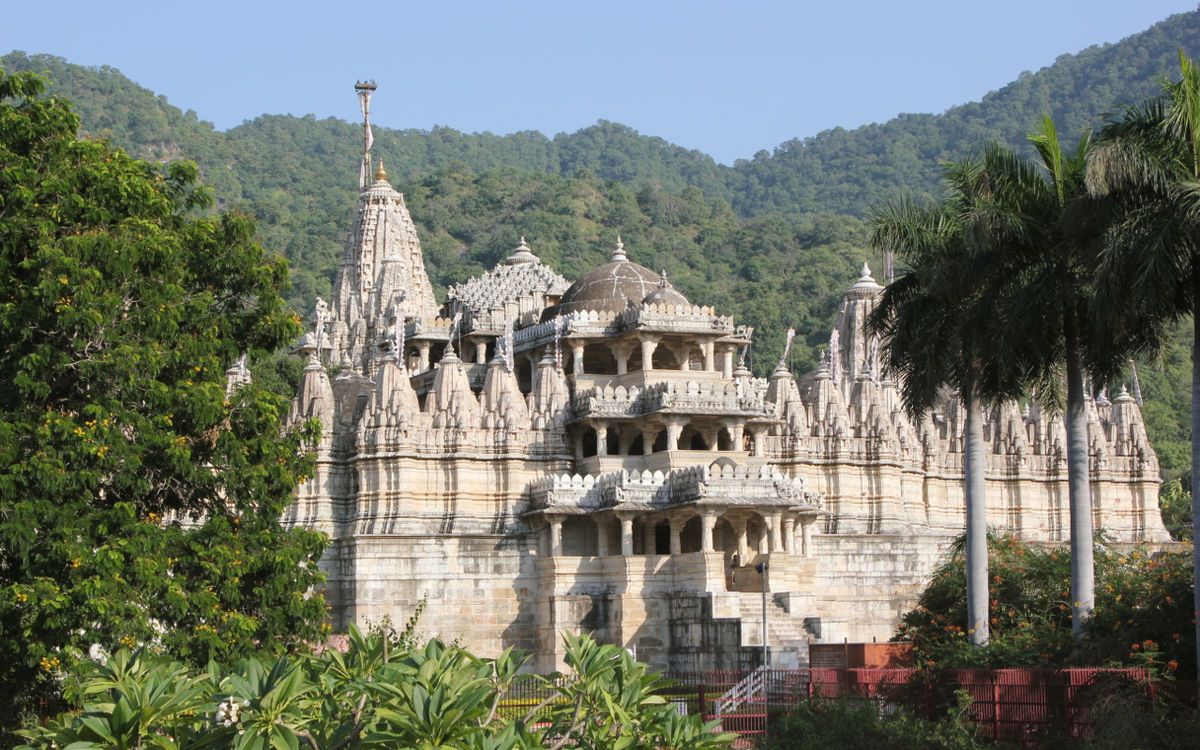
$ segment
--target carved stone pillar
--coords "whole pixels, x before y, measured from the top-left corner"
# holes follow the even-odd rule
[[[659,341],[659,337],[639,334],[642,359],[642,370],[647,371],[653,370],[653,355]]]
[[[794,529],[795,520],[790,517],[784,517],[782,521],[783,543],[784,546],[783,551],[789,554],[793,554],[795,546],[795,527]]]
[[[421,341],[418,345],[419,358],[418,363],[418,373],[428,371],[430,367],[430,349],[431,345],[429,341]]]
[[[733,349],[727,349],[722,352],[722,377],[725,379],[731,379],[733,371],[734,353]]]
[[[486,355],[487,341],[477,341],[475,344],[475,363],[480,364],[486,364]]]
[[[666,450],[680,450],[679,441],[686,419],[679,417],[664,417],[663,421],[666,427],[667,437],[667,443]]]
[[[734,528],[737,546],[738,564],[743,566],[747,564],[750,558],[747,531],[747,520],[743,518],[732,521]]]
[[[782,529],[782,518],[780,513],[773,513],[766,518],[769,529],[769,552],[783,552]]]
[[[597,456],[607,456],[607,423],[598,421],[594,423],[596,433],[597,445]]]
[[[633,545],[633,516],[628,514],[621,514],[618,516],[621,526],[621,556],[631,556],[634,554]]]
[[[653,446],[659,431],[646,428],[641,430],[643,442],[643,455],[651,455],[653,452]]]
[[[726,420],[724,424],[730,436],[731,450],[736,451],[741,451],[743,447],[744,426],[744,422],[740,420]]]
[[[811,556],[812,552],[812,529],[816,519],[813,516],[801,517],[801,527],[802,531],[801,538],[801,550],[800,554],[805,557]]]
[[[704,511],[701,516],[701,552],[714,552],[714,529],[716,524],[717,518],[716,514],[711,511]]]
[[[715,371],[715,344],[712,340],[702,343],[701,348],[704,359],[704,370],[710,372]]]
[[[546,519],[549,525],[549,552],[550,556],[555,557],[562,555],[562,516],[547,516]]]
[[[576,343],[572,342],[573,364],[573,374],[577,377],[584,374],[584,356],[585,348],[582,343]]]
[[[669,551],[671,555],[677,555],[681,554],[681,532],[686,520],[676,518],[669,519],[670,529],[670,540]]]
[[[628,361],[633,349],[625,344],[615,344],[610,346],[610,350],[616,362],[618,376],[628,373]]]
[[[764,441],[765,432],[761,427],[755,426],[751,431],[751,455],[755,457],[760,457],[765,455],[765,439]]]
[[[572,441],[576,461],[582,461],[584,457],[583,438],[584,440],[584,430],[580,429],[575,435]]]
[[[642,546],[643,554],[649,556],[656,554],[656,524],[650,521],[643,521],[643,544]]]

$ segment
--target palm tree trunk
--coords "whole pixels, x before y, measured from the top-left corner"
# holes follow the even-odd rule
[[[973,646],[985,646],[989,639],[989,625],[988,554],[986,532],[986,508],[985,457],[980,399],[973,382],[966,382],[961,392],[966,410],[964,445],[964,491],[965,495],[968,639]]]
[[[1200,272],[1193,272],[1192,281],[1193,313],[1192,384],[1191,422],[1191,449],[1192,453],[1191,502],[1193,538],[1193,568],[1194,612],[1200,612],[1200,536],[1197,532],[1197,524],[1200,520]],[[1200,617],[1194,617],[1197,655],[1196,680],[1200,682]]]
[[[1086,404],[1077,330],[1072,312],[1068,311],[1064,321],[1066,353],[1067,400],[1066,417],[1067,457],[1070,523],[1072,618],[1073,632],[1076,642],[1082,638],[1084,621],[1089,617],[1095,603],[1092,504],[1089,475],[1089,461]]]

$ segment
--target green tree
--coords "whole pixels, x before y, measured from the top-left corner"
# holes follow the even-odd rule
[[[208,193],[192,186],[197,168],[187,161],[161,168],[134,159],[100,141],[77,139],[78,119],[62,100],[40,98],[45,82],[33,75],[0,72],[0,373],[0,685],[2,721],[35,692],[56,693],[58,679],[90,645],[149,644],[195,663],[298,648],[325,628],[323,597],[306,594],[321,578],[316,566],[325,542],[313,531],[281,529],[278,519],[311,462],[304,450],[312,431],[281,432],[287,400],[252,384],[227,393],[224,370],[242,353],[262,359],[299,334],[300,327],[281,297],[287,266],[253,243],[254,224],[242,216],[201,217]]]
[[[868,324],[882,337],[881,353],[886,367],[899,377],[905,409],[916,418],[941,400],[947,387],[954,389],[965,412],[964,457],[964,487],[967,537],[967,631],[973,645],[984,645],[988,641],[985,455],[982,421],[983,401],[1016,396],[1020,391],[1021,375],[1012,358],[1002,355],[1002,342],[1009,340],[1003,323],[996,314],[997,299],[988,282],[998,262],[991,236],[981,243],[970,220],[986,196],[984,170],[978,161],[947,165],[945,175],[948,197],[939,203],[900,200],[877,211],[870,243],[879,251],[895,250],[909,269],[885,289]]]
[[[1114,317],[1134,329],[1156,334],[1161,323],[1191,316],[1193,325],[1191,426],[1192,445],[1192,519],[1200,518],[1200,348],[1195,347],[1196,333],[1200,333],[1200,68],[1180,50],[1181,79],[1164,83],[1161,97],[1126,110],[1102,129],[1088,171],[1089,189],[1118,203],[1122,211],[1111,232],[1109,249],[1100,270],[1100,288]],[[1200,546],[1193,550],[1193,581],[1200,581]],[[1194,586],[1195,610],[1200,612],[1200,586]],[[1195,625],[1196,641],[1200,649],[1200,618]]]

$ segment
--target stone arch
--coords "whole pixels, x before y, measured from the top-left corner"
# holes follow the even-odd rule
[[[675,370],[680,369],[678,360],[675,354],[670,347],[660,343],[655,349],[652,356],[652,360],[653,368],[659,370]]]
[[[686,425],[680,434],[679,443],[680,450],[697,450],[699,451],[708,450],[708,446],[703,434],[691,425]]]
[[[651,447],[651,453],[656,453],[666,451],[668,447],[668,436],[666,430],[659,430]]]

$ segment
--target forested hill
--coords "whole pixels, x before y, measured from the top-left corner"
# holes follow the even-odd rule
[[[1026,135],[1043,112],[1053,116],[1061,134],[1081,134],[1085,128],[1100,123],[1104,114],[1158,94],[1160,77],[1178,74],[1178,50],[1194,57],[1200,53],[1200,11],[1174,15],[1147,30],[1113,44],[1093,46],[1077,54],[1063,54],[1052,65],[1034,73],[1024,72],[1013,82],[978,101],[955,107],[940,115],[904,114],[884,124],[874,124],[848,131],[837,127],[811,138],[795,139],[734,166],[736,177],[730,188],[735,209],[746,215],[775,212],[791,216],[813,211],[861,214],[903,187],[916,193],[937,193],[940,161],[962,158],[989,139],[1024,148]],[[971,65],[971,60],[947,60],[946,65]]]
[[[1077,133],[1106,112],[1157,93],[1157,77],[1177,70],[1177,53],[1200,54],[1200,11],[1176,15],[1127,39],[1060,56],[1053,65],[1033,73],[1026,72],[1006,87],[941,114],[904,114],[886,123],[849,130],[838,128],[809,137],[794,139],[730,167],[717,164],[708,156],[605,120],[576,132],[548,137],[533,130],[501,136],[488,133],[466,134],[444,126],[429,131],[377,128],[377,151],[384,156],[394,180],[405,181],[457,163],[473,171],[508,166],[524,171],[571,176],[581,169],[636,189],[649,185],[675,193],[690,184],[702,189],[707,197],[726,199],[741,217],[777,213],[793,218],[824,213],[860,214],[904,188],[917,193],[937,191],[938,162],[963,156],[988,138],[1022,146],[1026,132],[1043,112],[1054,116],[1062,133]],[[196,159],[223,198],[236,201],[248,197],[240,188],[248,172],[263,171],[263,159],[290,159],[304,153],[311,162],[297,167],[333,189],[345,189],[345,165],[357,163],[357,124],[335,119],[265,115],[221,134],[191,112],[184,113],[110,68],[84,68],[53,57],[15,53],[2,58],[6,69],[46,71],[55,82],[54,91],[74,101],[89,132],[103,133],[135,154],[148,158],[169,158],[183,153]],[[971,64],[969,60],[947,60],[947,65]],[[388,83],[384,80],[379,96],[387,96]],[[347,112],[356,111],[348,94]]]

